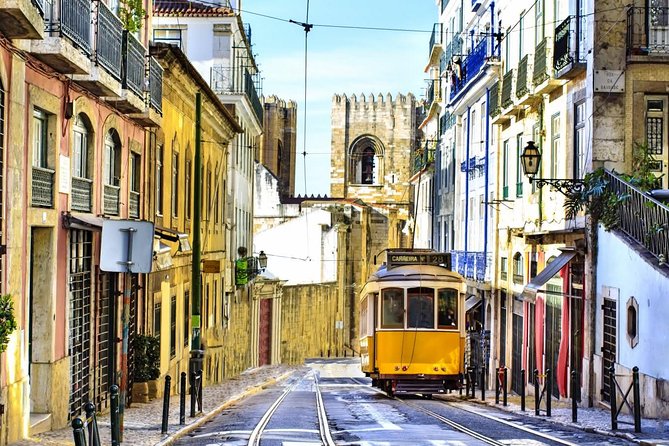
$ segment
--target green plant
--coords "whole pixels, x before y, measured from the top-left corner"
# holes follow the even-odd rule
[[[119,16],[125,29],[132,33],[134,33],[140,30],[142,26],[142,20],[144,19],[146,12],[143,7],[143,0],[121,0],[119,7]]]
[[[160,342],[159,337],[138,334],[132,337],[132,344],[134,352],[134,372],[133,376],[135,382],[144,382],[159,378],[160,374],[159,363],[160,365]]]
[[[17,325],[14,313],[13,300],[10,294],[0,295],[0,352],[5,352],[9,339],[10,334],[17,329]]]

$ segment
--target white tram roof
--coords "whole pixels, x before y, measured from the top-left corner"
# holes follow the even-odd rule
[[[444,267],[435,265],[404,265],[395,267],[388,269],[385,264],[369,277],[363,289],[363,293],[374,291],[383,286],[380,282],[410,282],[423,283],[427,286],[435,286],[440,283],[463,284],[465,279],[459,274]],[[407,287],[415,285],[407,283]]]

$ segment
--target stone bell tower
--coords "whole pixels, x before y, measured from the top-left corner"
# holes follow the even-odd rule
[[[417,138],[417,107],[415,97],[410,93],[406,95],[398,95],[393,99],[390,94],[384,95],[355,96],[337,95],[333,97],[331,124],[331,196],[336,198],[359,199],[371,206],[380,206],[396,210],[400,219],[407,219],[411,195],[409,189],[409,180],[411,172],[410,160]]]

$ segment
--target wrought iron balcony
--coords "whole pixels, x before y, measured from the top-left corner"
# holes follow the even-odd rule
[[[455,35],[451,41],[447,46],[445,52],[445,58],[447,63],[451,63],[454,57],[462,57],[463,51],[463,39],[459,35]]]
[[[626,48],[628,57],[639,56],[660,56],[669,57],[669,8],[661,6],[648,8],[633,6],[628,9],[627,14],[627,25]]]
[[[139,218],[140,214],[140,192],[130,191],[129,194],[129,218]]]
[[[434,49],[435,45],[441,46],[443,42],[443,25],[439,23],[434,23],[432,31],[429,46],[429,50],[428,55],[431,56]]]
[[[92,180],[87,178],[75,177],[73,175],[71,186],[71,209],[76,211],[91,212],[92,208]]]
[[[439,101],[441,98],[441,81],[442,80],[438,79],[427,80],[428,84],[426,95],[427,106],[430,107],[435,101]]]
[[[146,50],[138,40],[128,31],[124,31],[123,46],[123,88],[128,89],[132,91],[139,96],[143,96],[143,92],[145,81],[145,58]]]
[[[46,28],[50,35],[69,37],[86,55],[90,56],[92,51],[91,26],[92,19],[91,0],[53,0],[52,13],[47,19]]]
[[[490,281],[490,279],[487,274],[489,269],[487,268],[489,256],[482,252],[451,251],[451,255],[457,272],[466,278],[480,282]]]
[[[53,208],[54,183],[54,177],[55,171],[51,169],[33,166],[32,169],[32,206],[36,207]]]
[[[108,184],[104,184],[104,197],[103,201],[104,205],[104,213],[110,215],[119,215],[120,187]]]
[[[606,188],[616,193],[620,197],[629,197],[620,206],[618,210],[618,224],[617,228],[644,247],[661,263],[666,263],[669,258],[669,206],[653,198],[611,172],[605,171],[609,181]]]
[[[102,2],[98,2],[97,12],[96,41],[95,59],[98,64],[102,66],[117,80],[121,80],[122,62],[123,28],[122,21]]]
[[[263,118],[263,108],[259,98],[253,78],[247,69],[238,69],[231,67],[215,66],[211,68],[210,79],[210,84],[212,88],[216,93],[221,95],[236,94],[244,94],[248,99],[259,121],[262,122]]]
[[[513,283],[516,284],[524,284],[524,278],[523,274],[518,274],[514,273],[513,276]]]
[[[434,162],[436,149],[439,140],[426,140],[423,146],[415,151],[413,157],[413,169],[412,173],[415,173],[429,166]]]
[[[555,30],[553,64],[555,71],[556,78],[571,79],[585,70],[585,55],[579,45],[577,27],[579,18],[575,16],[570,16],[557,26]]]
[[[148,61],[149,96],[150,106],[157,110],[158,112],[162,113],[162,86],[163,70],[162,68],[155,58],[149,56]]]
[[[492,56],[492,39],[489,37],[484,37],[462,62],[454,62],[451,86],[450,99],[452,100],[467,87],[470,82],[475,79],[484,67],[488,58]]]
[[[440,117],[440,132],[442,133],[447,130],[451,128],[455,125],[456,117],[456,115],[449,113],[451,112],[446,112],[445,114]]]

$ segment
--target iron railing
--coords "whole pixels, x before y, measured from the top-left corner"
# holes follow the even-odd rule
[[[130,191],[129,194],[129,218],[139,218],[140,214],[140,192]]]
[[[32,168],[32,206],[38,207],[53,208],[54,177],[55,171],[51,169],[34,166]]]
[[[440,95],[441,89],[441,79],[434,79],[432,80],[427,80],[428,84],[426,95],[427,103],[427,107],[429,108],[435,100],[440,100],[441,94]]]
[[[488,265],[490,256],[483,252],[451,251],[452,261],[456,268],[457,272],[466,278],[482,282],[489,280],[488,274],[489,270]]]
[[[438,23],[434,23],[432,31],[429,46],[428,56],[431,54],[433,49],[436,44],[441,45],[443,37],[442,30],[442,24]]]
[[[124,31],[123,60],[123,89],[129,89],[141,97],[143,94],[145,78],[145,56],[146,50],[138,40],[129,31]]]
[[[451,128],[455,125],[456,119],[456,115],[449,113],[451,112],[446,112],[445,114],[440,117],[440,132],[444,133],[443,132]]]
[[[500,114],[501,111],[499,81],[491,86],[489,93],[489,116],[494,117]]]
[[[439,140],[426,140],[423,146],[414,152],[413,163],[413,174],[425,168],[434,162],[436,149]]]
[[[247,40],[249,47],[249,49],[252,45],[252,30],[250,24],[249,25],[248,23],[244,25],[244,30]],[[229,5],[229,1],[228,3],[228,7],[230,7]]]
[[[41,16],[43,17],[47,16],[45,14],[49,5],[46,4],[46,0],[32,0],[32,2],[38,10]]]
[[[501,104],[502,108],[507,108],[513,104],[512,94],[513,90],[513,86],[514,70],[510,70],[503,76],[502,83]]]
[[[578,31],[579,20],[581,21],[580,26],[583,27],[584,23],[584,17],[570,16],[556,27],[555,31],[553,55],[553,68],[558,72],[575,64],[579,66],[586,63],[584,49],[580,48],[579,41]]]
[[[76,177],[73,176],[71,187],[72,188],[71,205],[72,210],[87,212],[92,211],[92,180],[86,178]]]
[[[104,184],[104,213],[111,215],[119,215],[119,210],[120,187],[108,184]]]
[[[523,284],[524,282],[524,278],[523,274],[518,274],[514,273],[513,276],[513,283],[516,284]]]
[[[149,95],[150,105],[155,108],[158,112],[162,112],[162,87],[163,69],[154,57],[149,57],[148,62]]]
[[[450,94],[450,99],[454,99],[456,95],[460,93],[479,73],[485,65],[486,60],[491,54],[491,40],[489,37],[485,37],[478,43],[465,59],[464,62],[459,64],[459,67],[455,68],[459,70],[459,75],[456,73],[455,80],[452,86]]]
[[[65,36],[70,39],[88,55],[91,56],[91,19],[92,13],[90,0],[60,0],[60,18],[51,16],[47,23],[47,29],[51,32]]]
[[[217,66],[213,66],[210,75],[210,84],[213,90],[218,94],[245,94],[249,100],[254,111],[258,119],[262,122],[263,118],[263,111],[252,75],[246,69],[242,70],[231,67]]]
[[[451,41],[447,46],[445,52],[445,57],[448,62],[451,62],[452,58],[457,57],[463,57],[463,39],[459,35],[455,35]]]
[[[649,7],[651,8],[633,6],[629,8],[627,12],[627,26],[626,45],[627,55],[650,55],[654,54],[669,55],[669,8],[665,7]]]
[[[96,62],[105,68],[116,80],[121,80],[122,62],[121,52],[123,41],[123,27],[122,23],[110,9],[102,2],[97,2],[96,48],[95,55]]]
[[[518,74],[516,84],[516,97],[520,98],[529,92],[528,85],[528,55],[525,55],[521,60],[518,67]]]
[[[669,207],[623,180],[612,172],[606,171],[609,182],[607,187],[619,196],[628,198],[618,209],[618,229],[619,229],[644,247],[661,262],[666,262],[669,257]]]
[[[533,83],[535,86],[540,84],[546,80],[549,76],[547,64],[548,49],[547,47],[549,39],[545,38],[536,46],[534,58]]]

